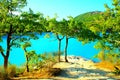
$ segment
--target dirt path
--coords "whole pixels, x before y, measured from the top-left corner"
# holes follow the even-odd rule
[[[118,80],[112,77],[108,76],[109,72],[107,71],[100,70],[95,67],[95,63],[92,62],[92,61],[84,59],[84,58],[72,56],[70,56],[68,57],[69,63],[63,62],[58,63],[53,66],[53,68],[58,68],[62,69],[62,71],[60,75],[56,77],[54,77],[54,79],[63,80],[87,80],[85,79],[90,80],[94,80],[98,79],[96,80],[103,79],[108,80],[106,79],[110,80],[108,79],[113,80]]]

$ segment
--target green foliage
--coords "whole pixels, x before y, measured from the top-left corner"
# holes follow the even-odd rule
[[[116,65],[120,65],[120,54],[119,53],[115,53],[111,52],[112,53],[107,53],[106,56],[106,61],[108,61]]]
[[[29,12],[23,12],[21,15],[21,24],[22,22],[21,27],[26,29],[23,30],[26,32],[30,32],[28,33],[32,32],[40,33],[45,30],[44,26],[46,21],[45,18],[44,18],[42,13],[35,13],[30,9],[29,8]],[[35,37],[35,36],[36,35],[32,36]],[[24,28],[24,26],[25,26],[25,27]],[[32,34],[33,34],[34,33],[32,33]]]
[[[38,32],[36,31],[32,31],[36,29],[34,28],[38,29],[36,28],[40,25],[39,22],[40,24],[39,20],[37,23],[37,19],[41,20],[39,19],[42,17],[41,14],[35,14],[31,11],[33,10],[30,10],[30,14],[28,14],[26,13],[27,16],[23,16],[24,13],[22,13],[21,9],[26,6],[26,0],[1,0],[0,3],[0,40],[1,42],[3,38],[1,37],[6,36],[7,36],[6,43],[7,47],[5,50],[2,45],[1,47],[0,45],[0,51],[2,55],[4,58],[5,60],[5,58],[9,58],[9,54],[10,54],[11,47],[20,47],[20,43],[23,42],[27,41],[32,38],[33,39],[37,39],[37,38],[34,33],[30,33],[33,32]],[[4,68],[7,68],[8,62],[7,60],[6,62],[4,64]],[[16,11],[19,14],[15,14]],[[25,21],[26,18],[29,21]],[[6,59],[8,60],[10,59]]]
[[[110,50],[111,49],[109,44],[107,44],[103,41],[98,41],[94,46],[94,48],[101,50]]]
[[[38,68],[48,67],[52,67],[53,64],[57,62],[57,53],[56,52],[54,53],[47,53],[39,54],[38,57],[38,62],[36,66],[38,66]]]
[[[32,66],[38,64],[40,56],[39,58],[39,55],[34,51],[29,51],[27,55],[28,55],[29,59],[29,65]]]
[[[95,23],[99,25],[99,30],[100,28],[101,33],[100,33],[102,38],[100,39],[104,40],[104,41],[109,43],[110,45],[111,43],[111,48],[115,48],[118,49],[120,45],[120,37],[119,39],[120,35],[120,27],[119,29],[120,25],[119,23],[120,19],[120,12],[119,14],[120,10],[119,8],[120,6],[120,1],[118,0],[113,0],[113,6],[115,7],[111,8],[107,5],[105,4],[106,11],[104,12],[101,18],[102,19],[98,19],[100,20]]]
[[[111,63],[115,65],[120,65],[120,54],[119,53],[115,53],[114,51],[105,52],[107,51],[104,50],[100,51],[96,56],[95,54],[94,58],[97,58],[101,61],[106,61]]]
[[[104,50],[100,51],[96,56],[96,58],[100,59],[98,60],[105,61],[106,59],[106,55],[104,51]]]
[[[24,51],[26,59],[26,68],[28,73],[29,71],[29,66],[32,59],[33,64],[35,60],[36,62],[36,57],[37,55],[35,51],[27,51],[27,48],[31,46],[31,43],[29,42],[27,42],[23,44],[22,47]]]
[[[4,51],[1,45],[0,47],[0,52],[3,52]]]
[[[25,71],[25,67],[18,67],[17,66],[16,71],[15,77],[16,77],[24,73]]]
[[[22,46],[23,50],[24,49],[28,47],[31,47],[31,43],[29,42],[25,42]]]
[[[110,45],[109,44],[105,44],[107,43],[103,41],[99,41],[95,44],[94,48],[101,50],[100,51],[95,57],[101,60],[102,61],[107,61],[114,64],[119,65],[120,64],[119,60],[120,61],[119,57],[120,59],[120,53],[116,51],[116,48],[115,50],[110,48]]]
[[[48,53],[38,54],[37,55],[35,51],[28,51],[27,48],[31,46],[30,42],[27,42],[23,44],[22,47],[24,49],[26,58],[26,65],[28,65],[30,70],[33,70],[35,66],[38,70],[40,68],[47,67],[51,67],[53,64],[54,63],[56,62],[56,55],[58,54],[54,53]]]
[[[99,19],[99,18],[102,13],[103,12],[96,11],[94,12],[90,12],[83,14],[80,15],[74,18],[74,19],[77,23],[78,27],[77,28],[76,37],[80,42],[81,40],[83,44],[85,44],[89,42],[94,41],[100,38],[98,33],[99,29],[99,27],[95,27],[95,25],[93,24],[95,20],[95,19]]]
[[[74,18],[70,16],[68,16],[68,19],[64,19],[60,21],[57,21],[57,16],[56,14],[54,18],[44,18],[42,13],[34,13],[30,8],[28,12],[21,12],[21,10],[26,4],[26,0],[1,0],[0,3],[0,43],[2,40],[2,36],[6,35],[7,37],[7,49],[3,49],[2,45],[1,47],[0,45],[0,53],[1,53],[3,57],[5,57],[9,58],[9,54],[11,49],[11,47],[20,47],[21,43],[25,43],[22,46],[23,50],[25,51],[26,59],[28,63],[32,68],[34,66],[32,65],[37,65],[42,66],[46,63],[50,62],[54,62],[56,56],[53,56],[53,54],[43,54],[39,55],[34,52],[36,51],[28,51],[27,48],[32,46],[30,42],[27,42],[31,39],[38,39],[38,36],[37,38],[36,33],[49,32],[51,32],[55,34],[58,41],[61,46],[61,40],[65,37],[64,36],[66,37],[65,57],[67,54],[68,40],[71,38],[76,38],[84,44],[88,43],[89,42],[97,40],[98,41],[96,45],[94,47],[101,50],[96,57],[97,57],[102,61],[107,60],[115,64],[119,64],[119,55],[114,52],[107,52],[111,50],[113,51],[116,50],[119,52],[120,40],[120,1],[118,0],[113,0],[113,6],[114,6],[111,10],[109,6],[105,4],[106,11],[105,12],[93,11],[95,12],[90,12],[83,14],[80,15]],[[18,15],[14,14],[14,12],[18,12],[20,14]],[[50,37],[47,33],[45,37],[49,38]],[[58,51],[60,52],[60,45],[59,47]],[[14,73],[16,71],[14,71],[10,73]],[[11,70],[13,69],[12,67]]]
[[[120,21],[119,23],[120,19],[120,0],[113,0],[113,4],[112,2],[113,7],[111,8],[106,4],[104,5],[106,10],[104,10],[106,11],[102,13],[102,15],[91,24],[89,24],[93,27],[91,27],[91,31],[93,31],[93,32],[98,34],[100,38],[99,38],[97,43],[94,47],[100,50],[101,50],[96,57],[97,57],[101,60],[104,60],[112,63],[116,65],[120,65],[120,58],[119,60],[120,56],[120,27],[119,29],[120,25]],[[119,72],[116,72],[120,70],[118,70],[114,71],[117,73]]]
[[[47,33],[44,37],[45,38],[50,38],[50,34]]]

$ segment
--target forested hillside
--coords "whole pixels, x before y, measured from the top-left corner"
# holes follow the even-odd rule
[[[81,14],[75,17],[74,19],[81,22],[82,21],[83,22],[92,21],[99,18],[103,13],[104,12],[98,11],[91,11],[93,12],[89,12],[82,14]]]

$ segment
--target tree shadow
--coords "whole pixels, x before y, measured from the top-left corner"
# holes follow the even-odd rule
[[[62,69],[61,73],[59,73],[61,74],[57,76],[67,78],[72,78],[76,79],[82,77],[95,77],[102,76],[106,78],[104,79],[112,79],[116,80],[117,79],[106,75],[109,73],[111,72],[109,72],[104,71],[97,69],[91,69],[81,68],[69,67],[71,68],[66,68]],[[73,72],[73,74],[71,73],[69,72]],[[75,71],[75,75],[74,73]]]

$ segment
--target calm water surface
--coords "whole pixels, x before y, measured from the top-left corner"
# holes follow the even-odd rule
[[[68,55],[73,55],[80,56],[84,57],[88,59],[92,59],[95,54],[96,54],[100,51],[96,50],[93,46],[95,45],[95,42],[87,43],[89,44],[81,45],[83,44],[75,39],[71,38],[72,39],[69,39],[68,51]],[[38,40],[30,40],[32,44],[33,45],[29,48],[26,49],[30,50],[34,50],[37,52],[35,53],[41,54],[47,52],[57,52],[58,50],[58,42],[55,38],[55,37],[48,38],[44,38],[44,35],[41,36],[40,35]],[[12,48],[9,59],[9,62],[12,64],[16,64],[18,66],[23,65],[21,64],[25,63],[25,59],[24,50],[23,52],[22,48]],[[62,48],[62,51],[64,51],[65,44],[65,40],[66,39],[62,40],[62,46],[61,44]],[[4,41],[1,43],[0,44],[1,45],[5,48],[6,46],[6,44],[5,40],[6,40],[4,37]],[[0,53],[0,65],[3,65],[3,58]],[[92,60],[96,61],[96,59],[94,59]]]

